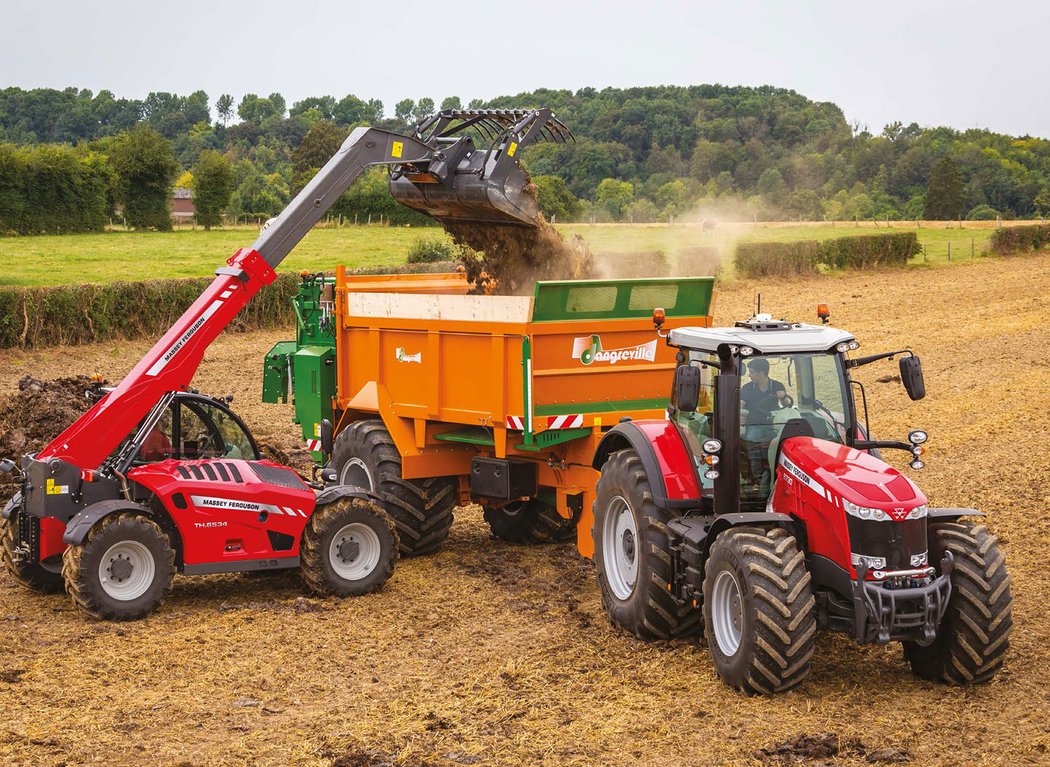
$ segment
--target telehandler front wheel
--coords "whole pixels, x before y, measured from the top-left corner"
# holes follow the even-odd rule
[[[913,642],[904,642],[904,654],[915,675],[923,679],[961,685],[986,682],[1000,669],[1009,645],[1009,636],[1012,625],[1012,600],[1009,575],[995,537],[984,525],[967,520],[935,522],[929,525],[929,562],[935,565],[943,559],[945,551],[951,551],[954,557],[954,566],[951,576],[952,592],[934,642],[926,646]]]
[[[400,454],[382,420],[370,419],[355,422],[336,435],[330,466],[336,470],[340,484],[360,487],[377,495],[382,499],[383,507],[393,520],[398,530],[400,553],[406,556],[422,555],[437,551],[446,539],[453,521],[453,509],[459,500],[457,480],[452,477],[431,477],[420,479],[403,479]]]
[[[57,555],[44,561],[35,563],[26,561],[28,552],[23,549],[18,531],[20,522],[19,518],[20,512],[15,510],[2,523],[0,530],[0,554],[7,569],[15,579],[25,587],[42,594],[51,594],[61,592],[64,584],[61,572],[62,568],[61,557]]]
[[[603,605],[612,623],[643,639],[668,639],[694,633],[699,629],[701,614],[692,604],[679,602],[671,592],[672,560],[667,524],[673,515],[653,504],[650,484],[637,452],[632,449],[625,449],[612,454],[603,467],[597,484],[592,534],[595,544],[594,560]]]
[[[304,581],[315,593],[340,597],[357,596],[379,590],[392,574],[398,555],[398,537],[393,521],[378,505],[360,498],[342,498],[316,509],[303,532],[300,572]]]
[[[168,538],[157,524],[145,516],[131,512],[122,512],[104,517],[90,530],[83,544],[68,546],[64,554],[62,573],[67,591],[78,609],[84,614],[97,619],[120,621],[143,618],[157,609],[170,589],[175,570],[174,561],[175,555]]]
[[[803,554],[790,534],[781,528],[766,529],[740,526],[721,532],[713,544],[707,561],[704,584],[704,620],[709,650],[718,676],[729,686],[748,694],[769,694],[789,690],[797,685],[808,675],[816,631],[815,603]]]

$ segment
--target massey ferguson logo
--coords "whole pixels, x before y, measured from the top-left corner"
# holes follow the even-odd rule
[[[656,340],[630,347],[615,349],[603,349],[599,335],[574,338],[572,358],[580,360],[583,365],[590,365],[595,362],[606,362],[613,365],[621,361],[640,361],[653,362],[655,359],[657,344]]]
[[[887,512],[890,517],[895,521],[902,521],[908,516],[909,512],[903,508],[895,507]]]

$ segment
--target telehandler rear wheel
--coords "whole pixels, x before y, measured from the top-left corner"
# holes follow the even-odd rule
[[[61,557],[57,556],[38,563],[24,562],[23,552],[19,550],[20,544],[18,531],[20,511],[15,510],[3,522],[0,531],[0,554],[7,569],[16,580],[24,586],[38,593],[51,594],[60,592],[63,588]]]
[[[592,534],[595,542],[594,560],[603,605],[612,623],[643,639],[666,639],[695,633],[700,627],[701,611],[689,604],[682,604],[671,594],[672,560],[667,524],[672,517],[669,512],[656,506],[652,501],[651,487],[637,452],[632,449],[625,449],[612,454],[603,467],[597,485]]]
[[[951,575],[952,592],[935,640],[926,647],[913,642],[904,642],[904,654],[916,676],[924,679],[962,685],[986,682],[1000,669],[1007,651],[1012,623],[1012,594],[1004,557],[997,546],[997,539],[984,525],[967,520],[933,523],[929,525],[929,561],[936,566],[948,550],[954,555],[954,568]]]
[[[554,507],[541,501],[534,499],[529,501],[515,501],[498,508],[486,506],[483,512],[484,519],[489,524],[493,537],[513,543],[543,543],[567,541],[576,538],[576,520],[563,518]]]
[[[343,597],[363,595],[378,590],[392,574],[398,555],[398,537],[393,521],[377,504],[358,498],[342,498],[315,510],[303,533],[300,572],[307,585],[318,594]]]
[[[799,551],[794,537],[781,528],[766,529],[740,526],[731,528],[721,533],[712,545],[706,566],[704,585],[704,619],[709,649],[717,674],[728,685],[747,694],[768,694],[789,690],[797,685],[808,675],[816,631],[815,603],[803,552]]]
[[[434,477],[412,480],[403,479],[401,457],[389,433],[381,420],[356,421],[335,437],[331,463],[341,484],[357,486],[375,493],[382,499],[384,508],[393,520],[398,532],[400,551],[405,557],[431,553],[439,549],[447,536],[453,520],[453,509],[458,501],[458,485],[454,477]]]
[[[83,544],[68,546],[64,554],[62,571],[67,591],[80,611],[93,618],[118,621],[139,619],[148,615],[159,607],[171,587],[175,555],[168,538],[157,524],[141,514],[123,512],[104,517],[90,530]]]

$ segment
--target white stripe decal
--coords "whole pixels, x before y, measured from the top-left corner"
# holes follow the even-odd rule
[[[285,513],[278,507],[273,505],[234,499],[205,496],[191,495],[191,501],[194,506],[204,510],[239,511],[245,511],[254,513],[265,512],[281,515]]]
[[[204,324],[217,310],[224,303],[218,299],[211,303],[205,310],[170,348],[147,370],[146,375],[155,376],[161,372],[168,363],[186,343]]]
[[[823,486],[803,471],[792,462],[782,453],[780,457],[780,465],[784,467],[790,474],[801,481],[823,498],[828,499],[828,495]]]

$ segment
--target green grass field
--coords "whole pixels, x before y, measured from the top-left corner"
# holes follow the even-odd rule
[[[144,233],[112,231],[101,234],[0,238],[0,285],[29,286],[208,275],[239,247],[249,246],[258,234],[254,226],[211,230],[182,230],[169,233]],[[596,253],[623,253],[660,250],[673,259],[679,249],[713,244],[729,252],[736,241],[823,239],[831,237],[908,230],[904,228],[840,225],[721,225],[712,234],[695,225],[576,225],[559,226],[565,234],[580,234]],[[338,263],[360,268],[402,264],[409,246],[420,237],[443,237],[441,229],[374,226],[345,227],[313,230],[282,265],[282,271],[329,270]],[[947,261],[948,246],[951,242],[952,260],[969,262],[972,250],[979,257],[993,229],[987,228],[958,228],[948,225],[915,229],[931,263]],[[923,264],[924,256],[919,254],[912,263]]]

